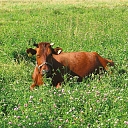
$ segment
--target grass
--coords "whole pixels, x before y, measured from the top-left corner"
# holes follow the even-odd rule
[[[49,1],[45,0],[43,4],[41,1],[20,1],[16,0],[10,1],[1,1],[0,6],[0,81],[0,128],[15,128],[20,127],[25,128],[29,127],[32,128],[37,127],[42,128],[78,128],[76,127],[91,128],[99,127],[106,128],[111,128],[115,127],[120,128],[124,128],[128,127],[128,83],[128,75],[127,71],[128,65],[128,36],[127,32],[128,28],[128,9],[127,11],[128,3],[126,0],[122,1],[107,1],[103,2],[95,0],[90,2],[88,1],[77,1],[73,0],[69,2],[67,1]],[[104,57],[111,59],[115,62],[115,68],[112,68],[113,74],[105,73],[100,81],[98,80],[98,76],[92,80],[88,79],[80,83],[75,82],[75,79],[67,82],[60,89],[56,89],[50,86],[50,79],[45,80],[47,86],[41,86],[33,91],[29,91],[29,87],[32,82],[31,75],[33,71],[35,63],[35,57],[27,58],[26,49],[32,46],[33,42],[40,42],[42,41],[55,42],[55,47],[58,46],[62,47],[64,51],[95,51]]]

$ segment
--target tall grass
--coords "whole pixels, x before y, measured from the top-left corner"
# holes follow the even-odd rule
[[[0,6],[0,73],[0,126],[6,128],[17,127],[28,128],[26,127],[53,128],[69,128],[82,127],[84,128],[89,127],[91,128],[96,127],[111,128],[115,127],[120,128],[126,128],[128,125],[128,84],[128,76],[127,71],[128,65],[128,39],[127,41],[128,20],[127,1],[123,2],[119,1],[113,2],[97,2],[96,0],[91,2],[87,1],[64,1],[55,3],[55,1],[44,1],[44,3],[40,1],[18,1],[14,0],[12,1],[1,1]],[[45,79],[47,86],[41,86],[33,91],[29,91],[29,87],[32,82],[31,75],[35,65],[35,57],[28,58],[26,52],[27,48],[32,47],[33,42],[39,42],[43,41],[54,42],[56,46],[62,47],[64,51],[95,51],[104,57],[112,59],[115,63],[115,67],[111,69],[113,72],[112,74],[106,73],[102,76],[100,82],[97,75],[93,80],[87,79],[80,83],[75,82],[75,78],[69,81],[59,89],[50,86],[51,80],[49,79]]]

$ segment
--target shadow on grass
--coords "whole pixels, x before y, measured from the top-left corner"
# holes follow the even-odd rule
[[[23,51],[14,51],[12,54],[14,58],[14,61],[18,63],[19,64],[23,61],[35,63],[35,57],[34,56],[30,57],[28,57],[27,53]]]

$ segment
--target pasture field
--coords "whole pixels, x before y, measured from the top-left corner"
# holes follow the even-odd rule
[[[1,0],[0,3],[0,128],[15,128],[19,127],[24,128],[96,128],[128,128],[128,50],[128,0],[123,0],[108,1],[96,0],[72,0],[71,1],[65,0],[44,0],[44,3],[40,0]],[[80,83],[75,82],[75,78],[69,81],[65,80],[66,84],[62,84],[62,88],[57,89],[51,86],[50,85],[50,79],[44,79],[47,86],[41,86],[30,92],[29,88],[32,82],[31,76],[35,65],[35,56],[29,58],[26,53],[26,49],[33,46],[33,42],[41,42],[43,41],[52,42],[56,43],[54,47],[58,46],[62,47],[64,51],[96,51],[103,57],[111,59],[115,62],[115,67],[110,69],[107,73],[103,74],[99,82],[98,76],[95,76],[92,81],[93,73],[91,78],[89,78]]]

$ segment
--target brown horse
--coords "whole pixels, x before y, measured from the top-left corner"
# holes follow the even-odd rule
[[[114,62],[111,60],[103,58],[97,53],[95,52],[62,52],[61,54],[62,49],[58,47],[56,50],[52,48],[50,43],[42,42],[40,43],[35,45],[36,47],[36,49],[29,48],[27,51],[28,55],[30,52],[32,55],[36,54],[36,66],[34,70],[33,77],[34,82],[30,87],[31,91],[35,86],[44,84],[43,79],[43,75],[47,74],[47,77],[51,77],[53,86],[59,87],[64,80],[63,76],[67,73],[71,76],[70,77],[74,76],[78,76],[78,81],[82,81],[82,78],[92,73],[99,73],[99,71],[101,67],[105,70],[109,69],[108,68],[108,65],[113,66],[114,66]]]

